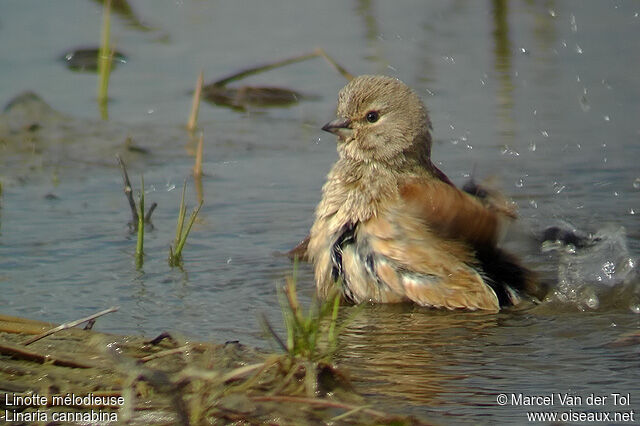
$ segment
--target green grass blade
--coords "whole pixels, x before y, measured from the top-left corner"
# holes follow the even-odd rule
[[[136,267],[141,269],[143,263],[144,234],[144,179],[142,175],[141,180],[141,191],[138,206],[138,230],[137,234],[136,255]]]
[[[103,17],[101,35],[101,42],[99,51],[98,62],[99,79],[98,80],[98,102],[102,108],[104,108],[102,115],[106,119],[106,106],[108,95],[108,91],[109,77],[111,69],[111,64],[113,57],[113,52],[110,45],[110,24],[111,0],[104,0]]]
[[[186,213],[186,205],[185,200],[186,186],[187,182],[185,178],[183,185],[178,217],[177,222],[176,230],[176,234],[174,242],[174,247],[178,248],[177,247],[182,237],[182,232],[184,224]]]
[[[181,253],[191,229],[194,222],[203,204],[202,200],[194,210],[191,215],[187,224],[187,226],[175,250],[175,256],[181,258]]]

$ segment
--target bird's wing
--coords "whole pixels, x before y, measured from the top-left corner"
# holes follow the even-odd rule
[[[307,252],[310,239],[310,235],[308,233],[307,236],[296,245],[293,249],[289,250],[286,254],[291,260],[298,260],[306,262],[310,261]]]
[[[487,286],[476,268],[473,248],[463,242],[443,238],[424,225],[423,221],[399,209],[391,209],[361,224],[358,230],[358,239],[367,248],[359,250],[362,263],[368,265],[367,272],[377,284],[380,293],[391,293],[425,306],[433,307],[479,309],[497,311],[499,307],[497,296],[491,288]]]
[[[421,220],[434,232],[444,238],[463,241],[477,248],[496,246],[502,223],[506,215],[497,208],[492,208],[492,204],[483,203],[482,200],[469,194],[442,180],[413,178],[406,181],[400,187],[400,196],[404,206],[410,214]]]
[[[496,247],[502,214],[487,206],[479,199],[461,191],[447,181],[441,179],[413,178],[401,183],[399,188],[400,200],[380,209],[379,214],[360,225],[359,233],[360,239],[367,242],[373,265],[371,275],[380,283],[380,287],[394,293],[399,293],[406,298],[422,305],[438,307],[495,310],[499,309],[498,297],[482,276],[476,254],[479,249]]]

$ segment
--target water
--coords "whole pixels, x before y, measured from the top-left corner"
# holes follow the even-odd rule
[[[526,407],[496,404],[499,393],[550,394],[631,393],[631,406],[605,407],[611,410],[638,409],[638,292],[640,152],[639,9],[634,2],[401,2],[341,2],[253,3],[250,8],[232,3],[132,1],[133,15],[115,14],[112,32],[116,47],[130,59],[115,70],[110,85],[109,123],[101,123],[95,100],[96,76],[68,71],[57,58],[69,49],[98,43],[101,8],[99,2],[13,2],[2,5],[0,56],[0,100],[4,103],[23,90],[34,90],[59,112],[30,134],[15,118],[8,125],[17,132],[0,140],[0,177],[4,189],[0,204],[0,302],[2,313],[58,322],[72,320],[116,304],[121,310],[97,321],[101,331],[153,335],[168,329],[194,338],[264,345],[257,319],[262,311],[280,329],[275,287],[292,270],[288,260],[273,253],[289,250],[307,233],[324,178],[336,156],[334,139],[319,128],[333,117],[337,92],[345,81],[319,58],[252,77],[245,84],[282,86],[321,97],[286,108],[241,111],[204,104],[199,119],[205,135],[203,194],[205,203],[185,249],[184,270],[170,268],[165,261],[173,237],[182,181],[191,173],[193,142],[182,128],[191,102],[189,93],[201,68],[208,82],[238,69],[323,47],[352,73],[384,73],[399,77],[415,89],[429,106],[434,127],[434,160],[456,183],[493,176],[518,204],[522,221],[510,246],[559,285],[552,301],[530,309],[493,315],[380,306],[366,308],[345,331],[338,360],[349,367],[358,389],[384,408],[446,423],[524,423]],[[145,244],[145,265],[140,272],[134,266],[135,237],[127,231],[130,218],[114,153],[124,153],[134,187],[144,172],[147,202],[159,202]],[[601,239],[589,252],[560,247],[546,252],[524,241],[548,226],[561,225]],[[313,292],[311,267],[301,264],[299,287],[306,302]],[[127,153],[123,143],[128,136],[150,154]],[[190,208],[198,202],[190,179],[187,198]],[[598,410],[585,405],[572,407],[575,411]]]

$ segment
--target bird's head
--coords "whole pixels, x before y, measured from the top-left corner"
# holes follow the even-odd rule
[[[337,118],[321,128],[338,136],[338,150],[341,156],[360,161],[392,162],[400,156],[413,152],[421,152],[429,158],[431,149],[430,122],[426,108],[418,96],[406,85],[396,78],[374,75],[363,75],[353,79],[340,91],[337,106]]]

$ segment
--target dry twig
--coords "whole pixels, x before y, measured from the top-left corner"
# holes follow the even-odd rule
[[[70,322],[62,324],[45,332],[27,339],[23,344],[25,346],[29,345],[43,338],[53,334],[59,331],[74,327],[81,324],[95,319],[106,314],[117,311],[120,307],[112,307],[84,318]]]

